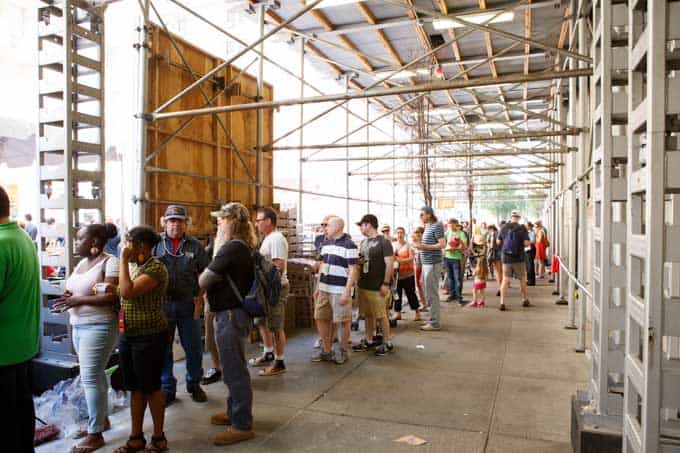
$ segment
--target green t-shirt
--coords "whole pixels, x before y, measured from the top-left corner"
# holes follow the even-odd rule
[[[0,366],[13,365],[30,360],[38,353],[40,316],[40,270],[35,246],[28,235],[15,222],[0,225]]]
[[[467,238],[464,232],[460,230],[454,231],[447,229],[445,233],[445,237],[447,242],[447,247],[450,240],[453,235],[454,235],[461,241],[464,246],[467,246]],[[448,250],[444,253],[446,258],[450,259],[463,260],[463,252],[459,250],[457,251],[452,251]]]

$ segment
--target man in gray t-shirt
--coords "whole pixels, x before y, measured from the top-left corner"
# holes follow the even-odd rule
[[[383,355],[393,351],[393,346],[390,340],[390,327],[387,315],[388,300],[391,293],[391,285],[394,257],[392,245],[384,236],[378,234],[378,220],[374,215],[366,214],[357,224],[365,237],[359,248],[359,259],[358,263],[360,274],[358,285],[359,313],[364,316],[366,338],[352,348],[358,352],[375,349],[375,355]],[[378,346],[373,341],[376,320],[379,322],[384,335],[384,343]]]

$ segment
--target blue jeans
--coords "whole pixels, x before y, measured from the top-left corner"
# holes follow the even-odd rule
[[[85,395],[88,411],[88,433],[100,433],[104,431],[104,425],[108,411],[108,390],[109,384],[105,373],[105,369],[111,353],[115,346],[118,336],[115,320],[107,323],[79,324],[73,326],[72,336],[75,350],[78,354],[81,380]]]
[[[462,300],[462,260],[457,259],[445,258],[444,261],[450,289],[452,298],[459,301]]]
[[[186,354],[186,376],[185,376],[187,391],[191,392],[198,386],[203,375],[202,358],[201,324],[200,320],[196,320],[192,317],[179,319],[168,318],[168,328],[173,342],[174,340],[175,330],[179,330],[180,342]],[[173,357],[172,344],[168,348],[161,378],[163,392],[176,393],[177,381],[173,373]]]
[[[233,427],[240,430],[250,430],[252,426],[252,401],[253,397],[250,376],[247,366],[245,352],[245,345],[246,339],[252,327],[252,319],[242,308],[216,311],[214,324],[215,328],[215,337],[222,365],[223,381],[227,385],[229,392],[227,400],[227,415],[231,418]]]

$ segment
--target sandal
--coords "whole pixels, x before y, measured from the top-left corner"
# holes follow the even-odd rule
[[[70,453],[87,453],[95,451],[101,448],[106,444],[103,438],[100,438],[98,444],[90,445],[83,443],[88,441],[87,439],[71,448]]]
[[[154,453],[161,453],[169,451],[166,437],[163,432],[160,436],[152,436],[150,444],[145,450],[145,452]]]
[[[133,453],[145,451],[146,447],[146,440],[144,437],[143,433],[136,436],[130,436],[126,444],[114,450],[114,453]],[[129,442],[133,441],[137,441],[141,441],[141,447],[133,445]]]
[[[87,428],[78,431],[71,437],[74,439],[78,439],[86,437],[89,433]],[[105,420],[103,432],[109,431],[111,428],[111,424],[109,419],[108,416]]]

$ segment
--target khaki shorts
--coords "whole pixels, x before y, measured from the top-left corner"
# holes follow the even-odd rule
[[[373,291],[362,289],[358,289],[359,309],[359,315],[365,317],[369,317],[377,319],[381,319],[387,316],[386,309],[387,297],[381,295],[379,291]]]
[[[343,294],[336,294],[323,291],[319,291],[319,296],[315,302],[314,319],[321,320],[331,320],[335,323],[340,322],[347,322],[352,320],[352,307],[351,300],[348,299],[344,305],[340,303]]]
[[[266,326],[270,331],[275,332],[283,329],[285,325],[285,317],[286,305],[289,292],[289,284],[282,284],[279,301],[277,305],[273,307],[270,307],[269,317],[265,318],[255,318],[254,323],[259,326],[262,325]]]
[[[523,262],[518,262],[514,263],[502,263],[503,276],[510,278],[513,276],[513,270],[515,276],[520,279],[525,280],[526,278],[526,264]]]

